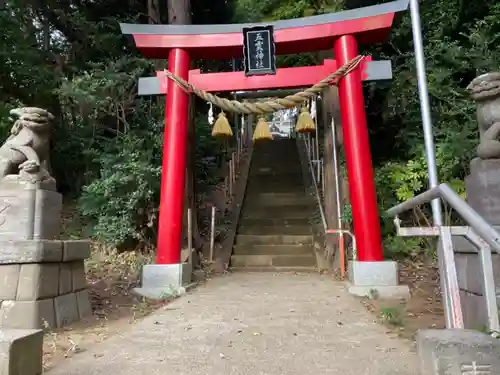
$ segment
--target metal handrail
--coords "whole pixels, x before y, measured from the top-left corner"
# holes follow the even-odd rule
[[[447,184],[444,183],[393,207],[387,211],[387,215],[391,217],[397,216],[401,213],[412,209],[423,204],[428,203],[437,198],[444,199],[464,220],[464,221],[498,253],[500,254],[500,234],[490,225]]]
[[[316,180],[314,168],[310,155],[311,150],[309,148],[305,138],[303,135],[299,135],[299,139],[302,138],[303,146],[305,147],[307,159],[308,164],[310,173],[312,177],[312,181],[315,191],[315,193],[318,205],[320,211],[321,219],[325,232],[328,230],[326,219],[324,212],[322,203],[318,188],[317,180]]]
[[[459,289],[453,250],[452,235],[460,235],[464,236],[479,249],[486,304],[490,329],[497,332],[500,328],[491,256],[492,249],[500,254],[500,234],[489,224],[447,184],[442,184],[427,191],[389,209],[386,214],[391,217],[395,217],[395,222],[399,235],[421,236],[432,235],[438,235],[440,247],[438,253],[440,274],[442,285],[441,291],[443,298],[447,328],[464,328],[460,300]],[[424,228],[400,228],[398,215],[419,206],[433,201],[439,198],[447,202],[463,219],[469,227],[460,227],[444,226]]]
[[[339,229],[329,229],[324,212],[323,204],[321,198],[318,187],[318,183],[316,178],[312,159],[311,158],[311,151],[310,143],[304,134],[299,134],[298,138],[302,138],[302,147],[304,148],[308,163],[310,173],[314,187],[317,201],[325,234],[334,234],[339,236],[340,266],[341,277],[343,278],[346,272],[345,265],[344,235],[348,235],[352,241],[352,250],[353,260],[357,260],[357,252],[356,239],[354,235],[351,231],[342,228],[340,222],[340,212],[338,209],[339,221]],[[337,189],[337,208],[340,208],[340,197]],[[339,189],[338,184],[335,188]],[[336,173],[338,173],[337,169]]]

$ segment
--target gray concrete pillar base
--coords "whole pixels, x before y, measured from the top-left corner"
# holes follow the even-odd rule
[[[164,300],[177,297],[185,293],[188,288],[192,286],[191,280],[192,272],[192,266],[188,263],[182,263],[180,264],[158,265],[156,264],[144,266],[142,272],[142,286],[139,288],[134,288],[133,291],[136,295],[150,299],[159,300]]]
[[[475,330],[459,329],[435,329],[433,330],[422,330],[417,333],[417,347],[420,365],[420,374],[425,375],[466,374],[497,374],[500,367],[500,340],[494,338],[484,333]]]
[[[394,298],[403,299],[409,297],[409,288],[405,285],[399,285],[398,278],[398,267],[397,262],[391,261],[365,262],[355,261],[349,261],[348,272],[350,284],[348,289],[349,293],[357,296],[375,298]]]

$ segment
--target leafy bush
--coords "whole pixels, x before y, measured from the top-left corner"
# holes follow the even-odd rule
[[[148,243],[155,233],[161,173],[161,166],[158,156],[162,151],[154,146],[156,142],[150,142],[147,138],[143,138],[136,135],[127,135],[116,140],[116,144],[98,155],[98,159],[101,166],[100,177],[84,187],[80,200],[80,208],[83,216],[91,219],[94,224],[91,234],[108,245],[120,246],[130,245],[136,242]]]

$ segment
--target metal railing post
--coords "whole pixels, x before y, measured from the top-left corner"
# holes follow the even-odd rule
[[[499,323],[498,313],[493,272],[491,261],[491,249],[500,254],[500,234],[490,225],[452,189],[446,184],[442,184],[391,208],[387,212],[388,216],[396,217],[395,223],[398,228],[398,234],[407,236],[438,235],[439,239],[440,267],[440,273],[442,285],[443,302],[445,306],[446,328],[463,328],[463,320],[452,241],[452,235],[461,235],[466,237],[478,248],[480,257],[484,291],[488,314],[488,322],[491,330],[498,331]],[[455,233],[457,228],[443,225],[427,228],[399,228],[398,215],[422,204],[434,201],[438,198],[443,199],[458,213],[471,229]],[[418,229],[411,233],[409,229]]]

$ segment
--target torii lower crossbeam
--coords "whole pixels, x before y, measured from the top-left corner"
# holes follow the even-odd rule
[[[189,71],[189,82],[195,87],[210,92],[228,92],[262,90],[269,89],[286,89],[311,86],[318,82],[337,70],[340,66],[335,60],[327,59],[321,65],[278,69],[276,75],[271,75],[247,77],[243,72],[202,73],[199,69]],[[391,61],[372,61],[371,57],[365,57],[360,66],[361,75],[363,81],[385,80],[392,78]],[[139,95],[165,95],[167,92],[167,86],[165,80],[165,75],[163,71],[158,71],[156,77],[144,77],[139,79],[138,92]]]

